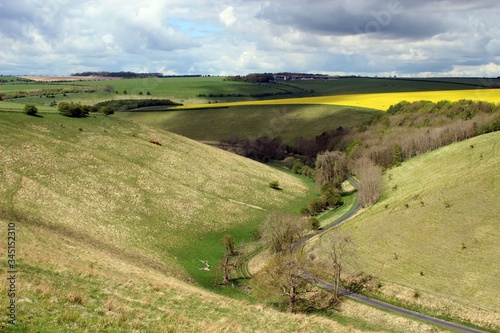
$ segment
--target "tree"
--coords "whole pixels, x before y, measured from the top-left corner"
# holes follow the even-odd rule
[[[332,295],[320,288],[314,286],[305,278],[308,274],[306,269],[312,262],[311,258],[305,254],[298,251],[291,253],[277,253],[269,260],[267,264],[257,275],[253,281],[258,285],[257,292],[257,296],[263,293],[266,300],[272,299],[274,304],[276,295],[283,300],[283,305],[292,313],[300,311],[321,310],[332,308],[336,303]]]
[[[38,111],[37,107],[33,104],[26,104],[24,107],[24,112],[29,115],[34,116],[36,115]]]
[[[105,115],[109,115],[114,114],[114,111],[112,107],[110,106],[102,106],[101,108],[100,106],[99,112],[103,113]]]
[[[359,185],[358,196],[360,203],[363,207],[367,207],[371,205],[376,202],[380,195],[381,190],[382,186],[382,172],[380,167],[376,165],[372,160],[366,157],[363,157],[355,161],[355,173],[359,180]]]
[[[393,166],[400,166],[401,164],[404,160],[402,148],[399,144],[394,144],[393,149]]]
[[[296,312],[299,304],[302,304],[307,298],[302,296],[310,292],[309,283],[301,277],[301,267],[300,258],[295,254],[276,254],[259,273],[256,278],[256,283],[262,288],[258,288],[272,295],[278,295],[281,297],[285,297],[287,306],[289,312]]]
[[[85,117],[89,112],[91,108],[90,106],[77,104],[73,103],[61,102],[58,105],[58,109],[60,113],[66,116],[71,117]]]
[[[336,187],[336,186],[340,185],[347,175],[347,160],[345,154],[339,151],[329,151],[317,155],[316,164],[316,181],[319,187],[322,187],[325,183],[329,183]]]
[[[262,241],[275,253],[291,253],[296,242],[298,242],[304,233],[307,225],[301,217],[283,213],[273,212],[267,216],[261,228]]]
[[[340,288],[342,279],[345,272],[345,268],[348,261],[352,261],[354,257],[354,244],[350,236],[342,232],[336,231],[328,234],[328,237],[322,237],[322,250],[326,255],[326,266],[332,271],[331,275],[333,275],[333,295],[336,302],[338,302],[340,297]]]
[[[230,280],[229,277],[231,264],[230,263],[230,258],[237,255],[237,254],[234,248],[234,240],[233,236],[229,235],[225,235],[221,240],[221,244],[225,247],[225,253],[224,258],[222,263],[223,279],[223,284],[229,284]]]

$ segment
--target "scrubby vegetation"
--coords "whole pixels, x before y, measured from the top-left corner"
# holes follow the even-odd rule
[[[362,206],[368,206],[377,201],[381,187],[381,172],[386,169],[400,165],[403,161],[446,145],[489,132],[500,130],[500,107],[492,103],[467,100],[461,100],[456,102],[442,101],[435,103],[427,101],[410,102],[404,101],[391,106],[386,113],[376,115],[369,121],[357,127],[347,128],[340,127],[334,130],[320,134],[313,139],[298,137],[293,145],[284,145],[279,137],[271,138],[266,136],[251,140],[239,140],[235,137],[225,142],[222,146],[250,158],[265,162],[278,159],[283,159],[287,156],[296,158],[295,163],[291,168],[294,173],[314,176],[320,188],[326,182],[336,187],[350,174],[357,176],[360,181],[360,198]],[[315,199],[304,213],[315,215],[323,209],[319,199]],[[315,172],[310,171],[310,167],[315,167]]]
[[[24,108],[24,112],[29,115],[33,116],[37,114],[38,110],[36,106],[33,104],[26,104]]]
[[[126,99],[122,100],[113,100],[102,102],[95,104],[95,107],[100,109],[106,107],[110,108],[117,112],[123,111],[127,111],[140,108],[154,106],[172,106],[181,105],[183,104],[176,103],[168,99]],[[126,94],[126,90],[124,93]]]

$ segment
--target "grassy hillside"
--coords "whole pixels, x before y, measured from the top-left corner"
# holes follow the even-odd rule
[[[314,316],[284,314],[250,302],[232,299],[201,289],[199,284],[213,289],[213,269],[208,272],[198,269],[204,266],[199,260],[208,260],[213,268],[222,251],[219,239],[225,232],[231,232],[237,240],[248,238],[266,212],[274,208],[293,210],[300,206],[308,186],[295,177],[249,160],[152,128],[107,117],[73,119],[54,114],[31,117],[21,113],[0,112],[0,152],[2,159],[0,174],[0,229],[6,238],[9,223],[15,224],[16,242],[16,326],[7,325],[6,332],[132,332],[330,332],[386,331],[401,332],[431,330],[429,326],[375,310],[358,307],[356,303],[346,303],[347,315],[337,314],[335,320]],[[0,306],[6,310],[9,300],[6,296],[10,286],[5,277],[0,282]],[[283,191],[271,190],[267,184],[270,179],[278,179]],[[0,256],[0,265],[5,276],[8,257]],[[7,254],[6,242],[0,244],[1,252]],[[161,146],[149,143],[150,138],[161,142]],[[8,321],[5,311],[0,321]],[[371,314],[368,320],[361,314]]]
[[[341,126],[346,128],[359,125],[368,120],[378,111],[371,109],[325,105],[262,105],[260,106],[244,106],[215,109],[193,110],[174,110],[166,112],[134,112],[118,113],[114,116],[158,127],[196,140],[217,141],[236,135],[241,139],[265,136],[272,137],[281,136],[285,143],[293,143],[295,138],[301,136],[312,138],[324,132],[333,130]]]
[[[0,140],[2,167],[0,194],[0,208],[4,214],[23,223],[35,224],[62,233],[84,238],[91,244],[108,246],[109,250],[145,260],[170,273],[182,271],[180,266],[193,265],[196,271],[200,260],[213,259],[214,253],[208,251],[199,258],[184,258],[183,249],[195,246],[210,249],[215,241],[217,247],[219,234],[241,225],[245,227],[236,238],[249,237],[266,210],[293,205],[294,201],[306,196],[307,187],[295,178],[255,162],[208,147],[175,135],[109,117],[73,119],[54,114],[44,114],[41,118],[15,113],[0,113],[2,133]],[[268,181],[278,179],[284,191],[276,191],[269,188]],[[150,143],[151,139],[159,141],[161,146]],[[173,251],[180,257],[173,258]]]
[[[500,236],[499,220],[500,212],[500,174],[497,169],[500,164],[500,132],[495,132],[442,148],[431,153],[419,156],[386,173],[384,190],[378,202],[359,216],[342,227],[351,233],[358,247],[358,269],[376,276],[387,284],[386,293],[411,302],[435,308],[439,313],[463,316],[482,325],[493,323],[500,328],[500,305],[498,294],[500,287],[498,258],[500,254],[499,240]],[[453,300],[460,304],[473,307],[456,314],[458,307],[447,304],[446,300]],[[418,299],[413,296],[417,290],[419,294]]]
[[[16,326],[7,325],[3,332],[38,332],[42,333],[75,332],[266,332],[298,332],[302,330],[313,332],[335,331],[342,332],[358,332],[367,330],[354,329],[327,319],[311,316],[285,314],[244,301],[235,300],[206,291],[190,283],[173,278],[147,265],[142,261],[110,252],[105,248],[92,245],[84,239],[80,239],[31,224],[16,222],[18,269],[16,287],[17,291]],[[0,305],[6,310],[8,303],[6,278],[0,280],[0,292],[5,296],[0,299]],[[7,221],[2,219],[0,224],[1,230],[7,230]],[[6,261],[2,255],[0,264],[6,268]],[[0,321],[7,322],[4,310]],[[4,242],[1,251],[6,254]]]

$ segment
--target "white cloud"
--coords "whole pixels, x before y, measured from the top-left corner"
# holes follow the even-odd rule
[[[233,25],[236,21],[236,18],[234,14],[234,8],[231,6],[229,6],[226,8],[220,13],[219,18],[222,23],[227,27],[229,27]]]
[[[305,6],[303,0],[256,0],[211,2],[204,0],[167,0],[163,1],[143,0],[108,0],[104,2],[89,0],[72,1],[64,0],[0,0],[0,73],[45,74],[64,74],[84,70],[123,70],[130,69],[158,71],[168,74],[243,74],[254,71],[300,71],[381,75],[396,72],[402,75],[441,73],[452,75],[499,75],[500,40],[497,33],[500,27],[500,2],[489,0],[479,2],[430,0],[426,2],[406,0],[395,1],[401,6],[391,12],[390,3],[385,0],[361,1],[317,0]]]

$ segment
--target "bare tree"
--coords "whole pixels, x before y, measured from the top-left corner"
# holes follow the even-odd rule
[[[376,202],[380,195],[382,184],[382,175],[381,168],[375,164],[372,160],[366,157],[362,157],[355,162],[354,170],[359,180],[359,185],[358,196],[360,203],[362,207],[366,207],[371,205]]]
[[[229,235],[225,235],[221,240],[221,244],[225,247],[226,251],[221,266],[222,264],[223,278],[223,284],[229,284],[230,282],[230,277],[229,279],[231,265],[230,262],[230,258],[237,255],[237,254],[234,248],[234,240],[233,236]]]
[[[331,270],[333,277],[333,284],[334,288],[333,292],[335,301],[338,302],[340,297],[340,290],[341,282],[345,274],[347,263],[354,263],[355,253],[354,242],[350,236],[344,232],[340,232],[335,230],[322,237],[322,245],[321,243],[322,252],[326,253],[326,266]]]
[[[284,252],[285,253],[292,253],[293,245],[298,241],[299,241],[307,227],[307,223],[300,217],[289,214],[276,212],[271,212],[266,218],[261,229],[262,240],[268,245],[273,252],[278,253]]]
[[[334,186],[338,186],[346,177],[347,173],[347,159],[344,153],[337,151],[329,151],[317,155],[316,164],[316,181],[320,189],[325,183],[329,183]]]
[[[256,277],[256,282],[260,287],[260,291],[274,295],[278,295],[285,298],[287,303],[288,312],[298,312],[298,306],[308,301],[304,294],[312,293],[312,288],[307,281],[301,277],[302,265],[301,259],[297,253],[280,253],[275,255],[259,273]]]

